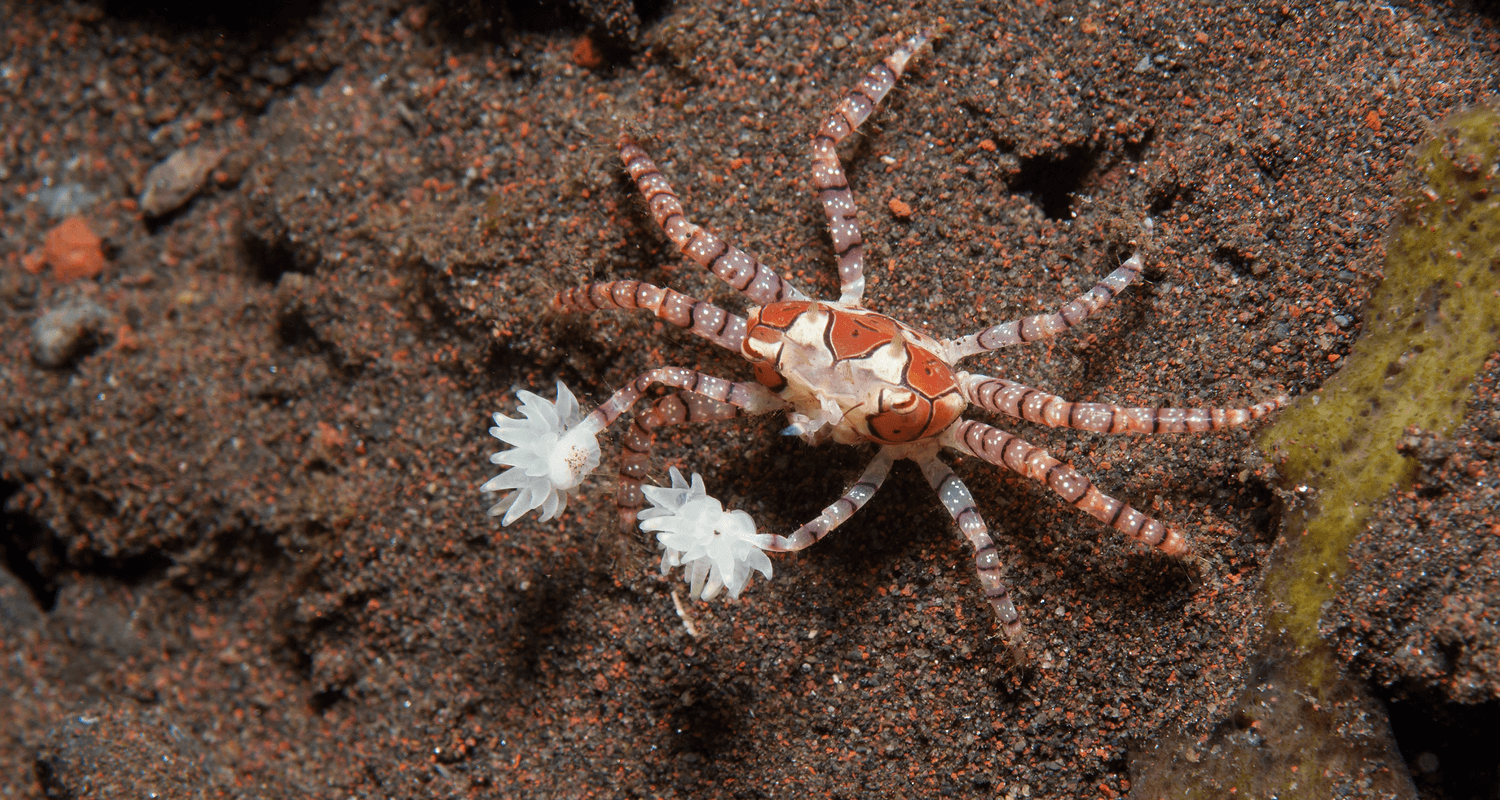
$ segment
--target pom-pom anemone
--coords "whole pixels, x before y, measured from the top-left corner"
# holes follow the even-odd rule
[[[707,495],[700,475],[693,473],[691,485],[674,466],[670,471],[672,487],[643,486],[642,490],[652,506],[639,512],[640,528],[656,532],[658,541],[665,549],[661,564],[662,574],[677,566],[684,566],[684,578],[690,585],[690,595],[707,601],[724,589],[735,599],[748,584],[753,571],[760,571],[768,580],[772,575],[772,562],[763,550],[774,537],[757,533],[753,519],[744,510],[725,511],[720,501]]]
[[[503,514],[502,524],[507,526],[530,510],[541,509],[539,518],[544,521],[552,518],[566,508],[568,493],[600,464],[600,449],[597,439],[604,423],[592,417],[585,419],[573,394],[559,380],[555,402],[528,391],[518,391],[523,419],[515,419],[496,413],[490,434],[513,448],[492,454],[489,461],[510,467],[480,486],[482,492],[514,491],[488,510],[491,516]]]

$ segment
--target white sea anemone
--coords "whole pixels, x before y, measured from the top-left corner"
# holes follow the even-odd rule
[[[568,492],[576,488],[600,463],[600,450],[597,439],[603,423],[586,421],[573,394],[559,380],[555,403],[527,391],[518,391],[523,419],[513,419],[498,413],[494,414],[495,427],[489,429],[490,434],[514,448],[491,454],[490,462],[511,467],[480,486],[482,492],[514,491],[488,510],[490,516],[504,514],[501,523],[507,526],[532,509],[541,508],[540,519],[546,521],[566,508]]]
[[[684,566],[684,578],[690,585],[690,595],[709,601],[724,588],[735,599],[748,584],[753,571],[760,571],[768,580],[772,575],[772,562],[763,550],[773,537],[757,533],[753,519],[744,510],[725,511],[720,501],[707,495],[700,474],[694,473],[690,485],[675,467],[670,470],[672,487],[641,486],[652,506],[639,513],[641,529],[657,532],[657,539],[665,549],[661,564],[662,574],[677,566]]]

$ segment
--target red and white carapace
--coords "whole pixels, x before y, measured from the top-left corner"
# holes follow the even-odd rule
[[[873,444],[877,452],[855,484],[816,518],[789,535],[737,533],[736,547],[792,552],[807,547],[839,526],[874,495],[897,459],[915,460],[973,548],[980,585],[1010,643],[1019,643],[1024,632],[992,540],[967,487],[938,456],[947,447],[1042,482],[1062,499],[1133,539],[1175,556],[1189,552],[1181,533],[1100,492],[1087,478],[1020,437],[961,415],[968,407],[1041,424],[1104,433],[1204,432],[1248,423],[1285,404],[1285,396],[1241,409],[1127,408],[1104,403],[1076,403],[1008,380],[969,373],[954,367],[964,357],[1058,335],[1100,310],[1141,275],[1142,258],[1137,252],[1090,290],[1056,311],[1001,324],[955,339],[938,339],[862,306],[864,257],[855,204],[835,147],[871,114],[930,35],[923,31],[882,60],[842,100],[814,135],[812,181],[828,219],[842,286],[838,301],[815,301],[759,261],[687,219],[678,197],[645,151],[627,137],[620,140],[620,156],[661,228],[683,253],[746,296],[752,303],[747,319],[670,289],[630,280],[596,283],[559,292],[552,303],[560,312],[589,313],[602,309],[647,309],[664,320],[743,356],[752,366],[755,382],[734,382],[676,366],[649,370],[562,434],[542,433],[563,446],[536,457],[535,473],[561,475],[532,493],[494,507],[508,519],[545,503],[544,515],[556,513],[559,493],[575,487],[597,452],[569,442],[594,435],[637,403],[654,383],[678,389],[635,414],[620,457],[617,501],[624,527],[634,528],[639,514],[650,528],[664,512],[654,508],[640,515],[653,431],[660,426],[785,411],[791,423],[785,431],[810,443]],[[699,482],[692,488],[674,474],[674,489],[653,489],[677,509],[704,497]],[[501,476],[486,484],[487,490],[524,487],[526,479]],[[496,463],[526,464],[512,451],[495,454]],[[523,424],[497,415],[513,431]]]

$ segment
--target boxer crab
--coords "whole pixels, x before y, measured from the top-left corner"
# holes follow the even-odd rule
[[[561,382],[555,402],[521,391],[523,420],[497,415],[490,433],[513,447],[490,458],[510,468],[481,486],[484,492],[514,490],[489,510],[507,525],[536,507],[547,520],[565,508],[567,497],[600,462],[597,435],[659,383],[676,390],[633,416],[620,461],[617,500],[623,527],[655,531],[664,549],[662,571],[683,565],[694,595],[707,600],[724,588],[737,598],[755,570],[770,578],[772,565],[765,553],[798,551],[825,537],[871,499],[899,458],[915,461],[974,550],[979,582],[1009,642],[1017,645],[1025,635],[993,542],[968,489],[938,454],[947,447],[1041,482],[1064,500],[1129,537],[1173,556],[1189,552],[1181,534],[1094,487],[1088,478],[1017,436],[960,415],[968,407],[1055,427],[1106,433],[1204,432],[1246,424],[1284,405],[1284,396],[1243,409],[1126,408],[1105,403],[1077,403],[1012,381],[954,369],[965,357],[1056,336],[1096,313],[1140,276],[1143,258],[1136,252],[1094,287],[1057,311],[996,325],[966,336],[940,340],[884,315],[862,308],[864,252],[853,198],[835,147],[868,118],[930,35],[923,31],[876,65],[823,122],[813,140],[813,182],[828,220],[842,287],[838,301],[815,301],[763,264],[687,219],[677,196],[645,151],[626,136],[619,154],[659,226],[685,255],[739,291],[754,304],[745,318],[667,288],[635,281],[602,282],[558,292],[552,304],[560,312],[589,313],[602,309],[642,309],[747,359],[757,381],[734,382],[680,367],[650,369],[586,416]],[[672,468],[672,487],[644,486],[653,431],[660,426],[769,413],[786,410],[791,424],[782,432],[810,443],[875,444],[879,449],[855,484],[811,521],[788,536],[759,533],[745,512],[725,512],[695,474],[690,483]]]

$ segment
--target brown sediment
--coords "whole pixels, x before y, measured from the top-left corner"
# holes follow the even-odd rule
[[[244,796],[595,796],[902,795],[1115,797],[1150,782],[1139,754],[1175,730],[1206,748],[1236,707],[1264,618],[1256,598],[1278,511],[1268,469],[1244,432],[1141,438],[1015,427],[1106,491],[1181,530],[1207,566],[1198,577],[1078,513],[1043,488],[958,457],[1043,660],[1015,669],[952,522],[914,471],[901,467],[848,523],[730,604],[693,606],[698,639],[684,631],[649,540],[617,535],[609,480],[594,479],[559,519],[500,527],[484,516],[488,412],[513,409],[513,389],[549,390],[558,377],[595,403],[652,366],[682,365],[745,381],[744,363],[644,313],[554,317],[547,303],[560,288],[607,280],[645,280],[742,313],[745,306],[661,238],[614,157],[621,127],[647,142],[695,220],[821,298],[837,294],[833,249],[807,180],[814,127],[872,63],[921,26],[944,25],[846,155],[866,253],[869,307],[922,330],[949,336],[1056,308],[1113,270],[1139,239],[1149,281],[1064,337],[971,362],[1078,402],[1226,406],[1317,389],[1348,352],[1380,270],[1391,183],[1427,121],[1493,88],[1497,32],[1485,18],[1451,7],[1306,4],[1239,10],[1180,2],[1087,9],[860,6],[830,18],[792,4],[676,5],[633,28],[617,6],[583,6],[637,51],[606,69],[579,68],[569,23],[518,19],[501,37],[491,15],[340,1],[268,21],[145,18],[89,5],[1,5],[0,64],[0,324],[13,344],[49,309],[83,296],[128,324],[133,346],[100,347],[63,371],[39,369],[20,347],[0,348],[0,475],[6,506],[0,770],[18,797],[79,792],[85,778],[129,794],[157,790],[160,757],[199,759],[172,779]],[[712,493],[779,533],[811,520],[858,475],[866,454],[846,447],[805,448],[769,420],[675,430],[658,441],[657,482],[669,463],[702,473]],[[111,261],[97,279],[60,286],[24,271],[22,257],[42,246],[72,184],[96,198],[85,214]],[[136,203],[150,167],[194,144],[227,150],[205,190],[173,217],[147,222]],[[1353,766],[1334,794],[1367,796]],[[101,753],[91,736],[141,743]],[[1238,783],[1196,775],[1220,796]],[[891,219],[889,198],[910,205],[910,217]]]

